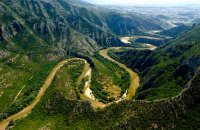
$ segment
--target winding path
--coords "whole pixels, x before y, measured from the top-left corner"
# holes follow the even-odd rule
[[[102,108],[106,107],[106,104],[104,104],[95,99],[94,94],[93,96],[92,92],[90,88],[91,82],[92,73],[92,69],[91,69],[89,64],[87,63],[86,62],[85,68],[83,72],[79,78],[78,81],[79,84],[83,78],[87,76],[88,76],[88,81],[85,83],[84,90],[83,94],[80,94],[81,99],[87,101],[89,101],[91,104],[95,109],[98,108]]]
[[[90,101],[92,106],[95,108],[103,108],[111,104],[113,102],[106,104],[105,104],[96,100],[94,96],[92,96],[92,92],[90,89],[91,79],[92,73],[92,69],[91,69],[89,64],[86,60],[79,58],[73,58],[71,59],[64,60],[58,64],[53,68],[48,76],[45,81],[37,95],[35,99],[31,102],[31,104],[17,113],[0,122],[0,130],[5,130],[8,125],[10,121],[19,119],[28,115],[41,99],[47,89],[51,84],[57,72],[63,65],[72,60],[81,60],[85,62],[85,67],[82,73],[77,82],[77,84],[80,84],[81,80],[86,76],[90,77],[89,78],[89,79],[85,84],[85,86],[84,93],[80,95],[82,100]],[[125,65],[116,61],[108,55],[108,51],[111,49],[120,49],[120,47],[116,47],[114,48],[110,48],[102,50],[99,52],[101,56],[102,56],[111,61],[115,63],[124,69],[128,72],[131,78],[131,81],[130,86],[128,92],[123,95],[123,98],[115,102],[118,102],[122,100],[128,100],[135,96],[136,91],[139,86],[139,79],[138,75]]]
[[[111,50],[118,50],[121,48],[119,47],[114,47],[106,49],[100,51],[100,53],[99,51],[100,55],[109,60],[112,62],[116,63],[118,65],[122,68],[126,70],[129,73],[130,77],[130,84],[129,89],[127,94],[123,96],[124,98],[124,99],[128,100],[133,98],[134,97],[137,90],[139,86],[139,78],[138,74],[133,71],[133,70],[129,68],[125,65],[115,60],[108,55],[108,51]]]
[[[31,112],[31,111],[37,104],[41,99],[47,89],[50,85],[54,78],[58,70],[65,64],[70,61],[75,60],[81,60],[86,62],[86,60],[78,58],[74,58],[70,59],[64,60],[55,66],[50,73],[46,79],[38,94],[34,100],[33,99],[32,103],[25,108],[20,111],[17,113],[9,117],[1,122],[0,123],[0,130],[5,130],[8,125],[10,121],[19,119],[23,117],[24,117]]]
[[[113,62],[118,65],[122,68],[126,70],[129,73],[130,77],[130,84],[129,88],[126,92],[118,101],[113,101],[117,103],[123,100],[129,100],[133,98],[134,97],[137,90],[139,86],[139,76],[129,68],[125,65],[121,63],[120,63],[112,58],[108,55],[108,51],[112,49],[117,50],[121,48],[119,47],[114,47],[106,49],[100,51],[99,54],[110,61]],[[92,93],[91,89],[90,91],[91,75],[92,71],[90,67],[87,67],[87,71],[82,74],[81,78],[84,78],[84,76],[82,75],[89,76],[89,80],[85,83],[85,87],[84,92],[85,93],[81,94],[81,99],[83,100],[90,101],[92,106],[95,108],[103,108],[113,103],[114,102],[112,102],[105,104],[97,100]]]

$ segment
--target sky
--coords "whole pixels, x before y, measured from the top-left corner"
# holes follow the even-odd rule
[[[181,5],[196,4],[194,5],[199,4],[200,6],[200,0],[83,0],[85,1],[96,4],[107,5],[114,5],[112,4],[117,5],[166,5],[164,6],[169,5],[173,5],[177,6]]]

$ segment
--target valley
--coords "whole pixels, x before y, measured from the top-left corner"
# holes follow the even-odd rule
[[[85,65],[83,66],[85,66],[82,72],[82,73],[77,80],[77,84],[78,88],[81,83],[83,79],[85,84],[82,89],[84,90],[80,91],[79,90],[80,98],[83,100],[88,101],[91,103],[92,107],[96,109],[99,108],[103,108],[107,106],[112,104],[112,102],[110,102],[106,104],[99,101],[95,97],[93,94],[93,91],[90,89],[92,76],[92,68],[91,68],[89,63],[84,59],[76,58],[72,59],[68,59],[61,62],[53,68],[48,76],[45,81],[36,97],[32,102],[32,103],[25,108],[23,109],[19,112],[9,117],[1,122],[0,123],[0,128],[3,130],[5,130],[9,123],[9,122],[18,120],[27,116],[37,104],[41,99],[44,94],[48,88],[51,85],[58,70],[67,63],[69,62],[78,60],[79,61],[83,61]],[[125,65],[115,60],[109,56],[109,52],[112,51],[119,51],[121,50],[120,47],[113,47],[111,48],[110,48],[99,51],[99,54],[106,59],[116,64],[121,68],[128,72],[128,73],[130,76],[130,84],[128,90],[126,90],[118,100],[114,101],[115,102],[117,103],[124,100],[130,100],[134,97],[139,86],[139,79],[138,75]],[[70,97],[66,97],[66,98],[73,99],[71,96]],[[147,48],[150,50],[152,50],[152,48]],[[84,80],[85,77],[86,78],[87,76],[87,80]],[[69,93],[69,91],[66,92],[68,93],[67,96]]]
[[[130,77],[130,84],[128,89],[123,93],[122,94],[120,98],[113,102],[118,102],[127,99],[125,100],[130,100],[134,97],[138,87],[139,87],[139,79],[138,75],[129,68],[113,59],[108,55],[108,52],[111,50],[120,50],[120,48],[118,47],[114,48],[110,48],[103,50],[100,51],[99,54],[106,59],[107,59],[112,62],[118,65],[118,66],[122,68],[129,73]],[[88,76],[88,80],[85,83],[85,85],[84,90],[82,95],[81,93],[81,99],[88,101],[90,101],[92,106],[95,108],[103,108],[111,104],[112,102],[110,102],[106,104],[99,101],[98,100],[94,95],[92,90],[90,89],[91,85],[92,68],[88,67],[86,73],[84,73],[86,78],[86,76]],[[117,90],[115,91],[119,91],[121,90]],[[115,94],[114,92],[114,96],[116,96]],[[80,76],[83,78],[85,77]],[[114,87],[113,89],[115,89]]]
[[[122,37],[120,38],[122,42],[131,46],[133,46],[137,48],[151,48],[149,49],[154,50],[158,47],[152,44],[148,43],[148,40],[144,41],[141,41],[135,42],[135,39],[141,38],[148,39],[152,39],[150,38],[154,39],[158,39],[157,38],[144,36],[134,36],[130,37]],[[160,42],[156,45],[160,44],[161,46],[161,42]]]
[[[127,129],[148,130],[170,130],[195,130],[200,128],[199,104],[200,98],[200,47],[200,24],[199,5],[177,6],[152,6],[116,5],[115,3],[110,5],[95,5],[84,0],[0,0],[0,130],[83,130],[108,130],[112,129],[121,130]]]
[[[118,65],[129,73],[130,77],[130,85],[128,89],[128,91],[127,89],[125,95],[124,99],[129,100],[130,100],[134,97],[139,86],[139,79],[138,75],[125,65],[121,63],[120,63],[109,56],[108,54],[110,50],[118,50],[121,48],[107,48],[109,49],[101,50],[100,52],[101,56],[102,56],[107,59],[113,62]]]
[[[102,108],[107,106],[111,104],[112,103],[105,104],[96,100],[93,94],[92,95],[92,91],[90,88],[92,72],[92,70],[90,67],[90,66],[86,60],[77,58],[75,59],[71,59],[65,60],[61,62],[53,68],[48,76],[45,81],[39,92],[36,97],[32,102],[32,103],[25,108],[23,109],[19,112],[11,116],[4,120],[0,123],[0,127],[2,130],[6,129],[6,128],[9,123],[9,122],[17,120],[24,117],[28,115],[41,99],[44,94],[48,88],[51,84],[58,70],[67,63],[75,60],[79,60],[84,61],[85,65],[85,67],[82,73],[82,74],[77,81],[77,83],[79,82],[78,86],[83,78],[88,76],[88,81],[85,82],[84,91],[83,89],[83,94],[80,95],[82,99],[83,100],[90,101],[92,106],[95,108]],[[120,63],[109,57],[108,52],[111,49],[120,49],[118,48],[108,48],[110,49],[106,49],[99,52],[101,56],[113,62],[118,65],[130,74],[130,81],[131,81],[128,92],[126,89],[126,93],[117,101],[114,102],[118,102],[121,101],[125,99],[128,100],[132,99],[135,95],[137,89],[139,85],[139,78],[135,72],[128,68],[123,64]]]

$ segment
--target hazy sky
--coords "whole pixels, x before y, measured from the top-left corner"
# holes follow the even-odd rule
[[[96,4],[110,4],[125,5],[177,5],[177,6],[185,4],[200,4],[200,0],[85,0],[85,1]]]

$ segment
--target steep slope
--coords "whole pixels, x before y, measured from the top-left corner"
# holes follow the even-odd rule
[[[134,15],[129,16],[113,12],[100,7],[96,8],[89,4],[81,1],[61,0],[21,0],[17,1],[11,0],[2,0],[0,4],[1,8],[1,39],[11,41],[19,35],[20,38],[26,38],[26,36],[22,35],[21,32],[31,36],[35,37],[38,44],[37,46],[46,43],[49,49],[54,52],[63,55],[67,52],[69,48],[74,48],[70,50],[78,51],[83,50],[87,52],[93,52],[97,50],[101,47],[114,46],[121,46],[124,44],[114,35],[125,35],[142,34],[146,31],[154,29],[162,29],[159,25],[153,23],[153,20],[146,20],[138,16]],[[23,47],[23,44],[18,46],[23,48],[25,48],[30,46]],[[25,39],[16,39],[20,42]],[[118,24],[114,24],[117,20]]]
[[[16,125],[13,129],[21,130],[25,129],[119,129],[175,129],[176,126],[182,130],[185,125],[185,121],[189,121],[189,114],[194,115],[195,119],[190,120],[197,122],[197,124],[187,124],[187,129],[198,129],[198,118],[199,98],[200,89],[199,84],[200,74],[198,70],[200,63],[200,51],[199,47],[200,39],[199,35],[200,31],[199,26],[180,36],[154,51],[144,51],[132,50],[113,54],[126,64],[140,73],[141,80],[141,89],[138,94],[137,99],[143,99],[152,100],[173,97],[165,100],[153,101],[140,101],[136,100],[127,101],[123,101],[118,104],[114,104],[102,110],[94,111],[89,102],[77,100],[76,89],[75,83],[81,71],[82,63],[73,63],[63,68],[56,76],[54,82],[47,91],[41,101],[28,117],[18,122],[11,122],[10,125]],[[30,103],[35,97],[49,72],[58,61],[64,57],[67,58],[68,55],[79,52],[87,54],[94,52],[103,47],[125,45],[114,35],[128,35],[144,33],[146,30],[157,29],[161,28],[150,21],[149,26],[145,26],[146,19],[139,25],[141,18],[132,16],[128,16],[108,11],[95,9],[92,5],[76,0],[2,0],[0,2],[0,104],[0,120],[1,120],[19,111]],[[115,20],[120,21],[119,24],[115,24]],[[182,88],[187,88],[182,92]]]
[[[165,30],[159,33],[159,34],[172,37],[175,37],[189,30],[191,27],[186,25],[179,25],[179,26],[172,28],[168,30]]]
[[[198,36],[200,30],[200,26],[184,35],[180,36],[175,40],[168,43],[167,45],[155,50],[155,52],[147,51],[144,57],[144,51],[132,50],[122,54],[133,54],[132,57],[137,56],[138,62],[134,59],[136,63],[142,63],[137,68],[141,73],[145,66],[147,76],[143,73],[146,77],[153,74],[147,71],[154,72],[161,82],[162,84],[163,80],[159,76],[164,74],[168,78],[173,76],[166,74],[166,70],[174,72],[171,67],[167,68],[164,67],[160,69],[157,65],[161,66],[163,64],[167,64],[165,66],[171,65],[177,68],[184,66],[180,71],[185,73],[172,73],[175,74],[181,74],[175,77],[181,77],[188,76],[187,82],[183,83],[185,87],[183,91],[179,91],[180,93],[173,97],[169,97],[166,99],[150,101],[140,100],[135,100],[123,101],[117,104],[113,104],[101,110],[94,111],[89,102],[87,102],[76,100],[73,95],[69,96],[65,89],[66,85],[63,81],[68,75],[64,72],[72,73],[69,77],[68,83],[72,83],[71,87],[69,87],[73,93],[74,82],[78,79],[77,75],[82,71],[79,63],[72,67],[65,67],[59,72],[57,74],[53,84],[49,87],[41,101],[27,118],[25,118],[20,121],[10,123],[11,128],[14,124],[14,130],[23,130],[29,128],[33,130],[46,129],[51,129],[55,130],[60,129],[122,129],[161,129],[165,130],[174,129],[198,129],[199,124],[198,123],[199,116],[198,112],[200,96],[199,97],[200,89],[200,76],[199,65],[200,65],[198,56],[200,51],[197,47],[200,40]],[[196,40],[196,44],[192,44],[189,48],[182,45],[190,44],[188,37]],[[185,123],[185,121],[195,121],[195,124]],[[174,49],[173,54],[177,55],[170,55],[172,47]],[[167,79],[164,83],[170,86]],[[173,60],[177,60],[175,65]],[[119,55],[123,53],[115,53]],[[185,70],[189,70],[189,74]],[[171,87],[172,91],[174,86]],[[182,43],[184,40],[186,43]],[[151,62],[146,62],[151,60]],[[183,68],[188,67],[187,69]],[[196,57],[196,59],[192,58]],[[141,61],[145,60],[145,62]],[[152,78],[153,84],[154,82]]]
[[[137,99],[149,99],[147,100],[161,99],[177,95],[184,88],[186,84],[193,76],[197,70],[200,64],[200,47],[199,49],[200,41],[199,34],[200,30],[200,26],[198,26],[193,29],[185,33],[161,47],[154,51],[144,50],[146,51],[135,50],[131,50],[123,52],[113,54],[114,57],[118,57],[118,59],[126,64],[133,69],[140,73],[141,81],[141,89],[138,94]]]
[[[46,76],[55,63],[59,61],[63,58],[68,58],[69,55],[73,55],[77,53],[91,54],[101,48],[111,46],[125,46],[117,37],[115,31],[112,31],[110,26],[107,22],[106,14],[110,14],[110,10],[106,10],[105,8],[97,8],[93,5],[77,0],[76,1],[72,0],[1,0],[0,5],[0,79],[3,79],[0,83],[0,99],[1,103],[0,110],[0,120],[5,118],[20,110],[30,103],[37,93]],[[122,21],[127,22],[126,18],[121,14],[116,14]],[[130,24],[134,23],[135,19],[129,19]]]
[[[155,30],[163,30],[158,19],[154,19],[146,16],[144,15],[136,15],[132,13],[122,14],[114,12],[110,12],[106,14],[104,19],[105,19],[106,22],[109,29],[116,34],[120,36],[124,36],[141,35],[145,35],[148,31]]]
[[[65,53],[67,49],[83,49],[89,52],[95,51],[99,48],[96,42],[87,36],[80,33],[72,29],[68,24],[61,14],[60,15],[61,11],[49,12],[47,11],[52,11],[51,2],[47,3],[40,3],[43,1],[32,1],[22,0],[20,1],[7,1],[1,2],[1,8],[3,9],[2,14],[2,20],[5,20],[5,17],[7,17],[6,24],[2,23],[2,29],[4,35],[4,40],[11,41],[11,39],[14,43],[16,38],[18,42],[27,41],[23,39],[29,37],[24,34],[30,35],[30,37],[34,37],[36,39],[33,43],[29,43],[29,45],[24,45],[24,43],[18,43],[20,47],[26,50],[30,49],[34,51],[39,48],[43,51],[48,48],[51,48],[51,53],[54,51],[61,54]],[[39,47],[46,43],[44,50]],[[31,48],[32,45],[38,43],[37,47]],[[49,5],[50,7],[48,7],[48,3]],[[5,36],[6,34],[7,38]]]

